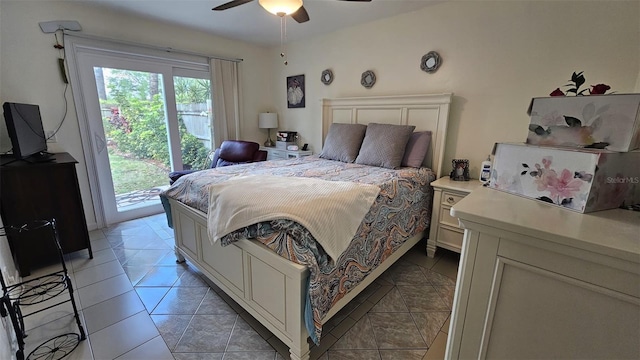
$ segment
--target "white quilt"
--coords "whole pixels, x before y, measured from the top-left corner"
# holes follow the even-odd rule
[[[379,186],[340,181],[329,181],[319,179],[296,177],[260,176],[241,176],[222,183],[209,185],[208,228],[209,239],[213,243],[228,233],[259,222],[281,219],[287,219],[295,221],[306,227],[331,258],[335,260],[344,252],[353,238],[361,222],[375,200],[380,190]]]

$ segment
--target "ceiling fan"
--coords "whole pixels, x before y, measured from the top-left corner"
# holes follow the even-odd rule
[[[303,23],[309,21],[309,16],[303,5],[303,0],[258,0],[259,4],[265,9],[270,12],[281,17],[288,15],[291,15],[292,18],[299,23]],[[223,11],[252,1],[254,0],[233,0],[213,8],[212,10],[217,11]],[[340,1],[363,2],[369,2],[372,0],[337,0]]]

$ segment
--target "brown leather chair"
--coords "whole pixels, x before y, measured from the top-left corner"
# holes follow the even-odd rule
[[[238,164],[265,161],[267,158],[267,152],[263,150],[259,150],[260,145],[258,143],[254,142],[238,140],[224,140],[220,147],[215,150],[210,167],[211,168],[234,165]],[[169,173],[170,183],[171,185],[180,177],[198,170],[183,170]]]

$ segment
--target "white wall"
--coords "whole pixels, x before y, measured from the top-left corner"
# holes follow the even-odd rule
[[[414,12],[354,27],[305,41],[299,41],[288,45],[288,67],[281,64],[277,49],[272,49],[277,107],[280,117],[280,128],[297,132],[318,152],[321,146],[321,119],[320,98],[329,97],[454,92],[444,164],[449,164],[453,158],[465,158],[471,161],[471,174],[476,177],[480,164],[491,150],[494,142],[510,141],[522,142],[526,139],[529,120],[526,111],[532,97],[545,97],[556,88],[566,84],[573,71],[583,71],[588,84],[606,83],[619,93],[638,91],[640,84],[640,1],[595,2],[579,1],[451,1],[433,5]],[[307,99],[305,109],[286,109],[285,77],[305,73]],[[432,50],[438,51],[444,62],[435,74],[427,74],[419,69],[421,56]],[[373,88],[366,89],[360,85],[361,72],[371,69],[376,73],[377,81]],[[320,73],[327,68],[333,69],[335,80],[328,87],[320,82]]]
[[[200,32],[113,12],[72,1],[11,1],[1,0],[0,5],[0,52],[1,56],[0,77],[0,104],[6,101],[32,103],[40,105],[45,131],[54,130],[61,121],[64,111],[63,91],[64,87],[57,66],[57,58],[61,55],[53,46],[55,42],[54,35],[41,33],[37,22],[55,20],[77,20],[83,28],[83,33],[116,39],[227,57],[245,59],[240,65],[242,97],[241,117],[242,121],[240,132],[243,139],[264,141],[266,135],[257,128],[257,113],[272,109],[272,93],[263,90],[271,86],[271,76],[261,60],[269,54],[268,49],[240,42],[225,39]],[[86,217],[90,229],[95,227],[95,219],[74,103],[70,88],[67,95],[68,103],[68,112],[57,138],[57,143],[49,145],[50,151],[68,151],[79,163],[77,168]],[[0,153],[11,149],[3,120],[0,126]]]

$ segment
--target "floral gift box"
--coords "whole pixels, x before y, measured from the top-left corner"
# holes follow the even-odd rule
[[[640,94],[610,94],[606,95],[572,96],[556,96],[532,99],[528,111],[530,122],[527,143],[535,145],[606,149],[625,152],[640,148]]]
[[[534,199],[582,213],[615,208],[623,205],[640,204],[640,151],[622,153],[603,150],[555,148],[521,144],[497,143],[495,150],[495,156],[489,186],[495,189]]]

